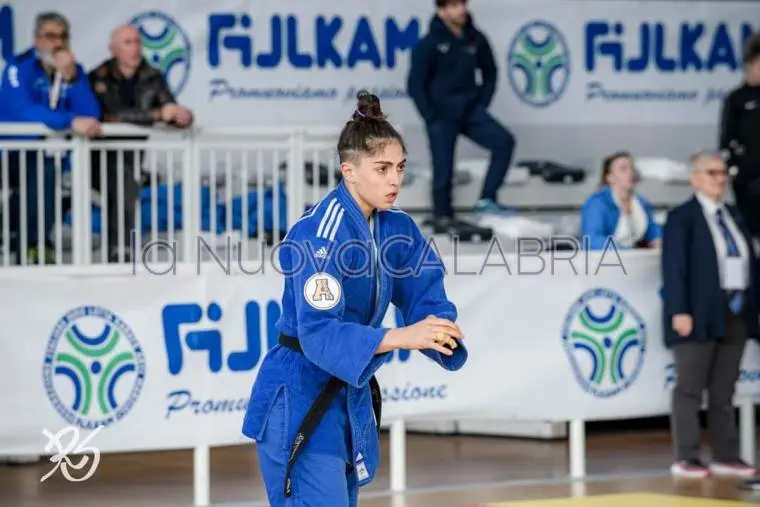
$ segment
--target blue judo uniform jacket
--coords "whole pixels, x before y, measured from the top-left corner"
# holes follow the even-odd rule
[[[288,441],[281,442],[282,455],[286,459],[298,428],[310,407],[332,375],[347,384],[334,399],[303,451],[326,454],[342,458],[356,470],[358,487],[373,481],[380,459],[378,434],[368,383],[379,368],[391,359],[391,353],[375,354],[388,329],[380,327],[390,303],[400,309],[405,325],[411,325],[431,315],[455,321],[457,314],[456,306],[447,299],[444,287],[444,268],[433,247],[425,240],[411,217],[399,209],[374,212],[374,248],[372,231],[356,202],[342,183],[293,225],[280,249],[280,265],[286,278],[282,300],[283,312],[277,326],[280,333],[300,339],[303,355],[278,344],[268,352],[258,373],[243,424],[243,433],[251,439],[260,440],[264,433],[271,408],[280,397],[285,397]],[[467,360],[468,352],[460,341],[451,357],[429,349],[422,352],[447,370],[459,370]],[[369,256],[379,259],[379,269],[371,270],[373,263]]]
[[[48,104],[51,84],[51,78],[44,69],[34,49],[30,49],[7,63],[3,71],[0,87],[0,122],[39,122],[54,130],[65,130],[71,128],[73,119],[78,116],[100,119],[101,109],[96,97],[90,88],[86,73],[81,65],[77,63],[77,75],[73,82],[63,84],[57,109],[51,110]],[[30,136],[14,136],[21,139]]]

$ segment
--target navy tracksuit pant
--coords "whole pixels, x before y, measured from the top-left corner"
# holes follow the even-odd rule
[[[433,168],[433,196],[434,218],[449,217],[453,215],[452,195],[454,162],[457,139],[460,133],[490,152],[491,157],[481,195],[481,199],[488,199],[496,201],[497,193],[504,181],[511,162],[515,146],[515,137],[491,116],[485,108],[476,106],[462,120],[436,120],[426,126]]]

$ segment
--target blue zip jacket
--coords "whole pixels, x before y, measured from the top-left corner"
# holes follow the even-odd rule
[[[21,122],[42,123],[53,130],[65,130],[70,129],[74,118],[80,116],[101,119],[101,110],[99,104],[89,85],[86,73],[81,65],[77,64],[77,75],[75,81],[63,84],[57,110],[51,110],[49,106],[49,93],[53,78],[47,74],[34,49],[30,49],[7,63],[3,71],[0,87],[0,122]]]
[[[586,200],[581,210],[581,235],[588,238],[590,250],[600,250],[604,249],[609,237],[614,235],[620,215],[620,210],[615,202],[610,185],[605,185]],[[648,225],[643,241],[649,243],[662,237],[662,227],[655,222],[652,204],[641,195],[635,194],[634,198],[638,198],[647,215]],[[624,248],[616,244],[616,248],[621,249]]]
[[[462,38],[456,37],[436,14],[431,20],[428,33],[418,41],[412,51],[410,68],[407,80],[407,92],[426,123],[430,124],[438,120],[460,121],[476,106],[488,108],[495,93],[498,72],[491,47],[486,37],[476,29],[471,16],[464,29]],[[482,85],[477,83],[475,78],[477,69],[481,71]]]
[[[323,419],[304,448],[304,453],[317,452],[339,457],[355,465],[362,461],[369,475],[357,481],[360,487],[374,479],[380,458],[379,444],[368,382],[380,367],[391,359],[392,353],[375,354],[388,329],[380,327],[390,303],[399,309],[406,324],[411,325],[432,315],[454,321],[458,315],[455,305],[448,300],[444,287],[444,268],[410,216],[397,209],[375,212],[374,238],[381,267],[373,272],[368,271],[373,250],[370,228],[355,200],[342,182],[293,226],[280,249],[279,261],[285,280],[282,302],[283,313],[277,325],[280,333],[299,338],[304,355],[278,345],[268,352],[256,377],[241,431],[251,439],[260,440],[264,433],[271,408],[281,395],[286,399],[288,427],[281,430],[289,436],[282,444],[282,463],[287,460],[289,448],[309,408],[332,375],[348,384],[333,400]],[[466,361],[468,353],[460,341],[452,357],[425,349],[424,354],[447,370],[459,370]]]

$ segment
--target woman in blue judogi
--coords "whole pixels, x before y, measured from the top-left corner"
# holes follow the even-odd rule
[[[410,216],[394,207],[404,174],[406,151],[403,139],[383,115],[378,98],[364,91],[358,94],[358,107],[340,135],[338,145],[343,181],[292,226],[280,250],[280,264],[285,276],[279,345],[269,351],[256,378],[242,432],[256,441],[260,466],[271,506],[347,507],[357,505],[358,488],[372,481],[379,464],[380,391],[374,376],[379,367],[390,360],[394,349],[419,350],[447,370],[459,370],[468,359],[461,330],[454,322],[458,313],[444,290],[444,267]],[[407,326],[391,330],[380,327],[390,302],[399,309]]]

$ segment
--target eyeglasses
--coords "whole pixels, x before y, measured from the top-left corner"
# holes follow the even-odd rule
[[[709,176],[713,178],[724,177],[728,176],[728,172],[726,170],[722,169],[705,169],[704,172]]]
[[[48,41],[53,42],[59,40],[65,42],[69,40],[69,32],[45,32],[38,35],[42,38]]]

